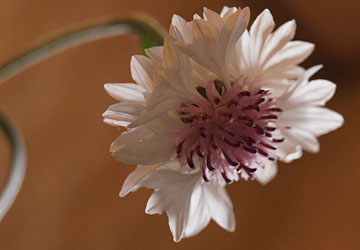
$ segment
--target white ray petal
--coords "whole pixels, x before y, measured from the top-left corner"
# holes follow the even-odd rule
[[[160,164],[157,164],[153,165],[138,165],[136,169],[131,173],[129,174],[124,183],[119,194],[121,196],[119,197],[124,197],[130,192],[135,192],[139,187],[138,183],[144,178],[157,168],[161,165]]]
[[[167,213],[169,220],[169,225],[175,242],[179,242],[185,235],[185,231],[189,216],[191,199],[194,189],[201,181],[198,174],[185,175],[174,171],[164,170],[157,170],[143,180],[141,184],[145,187],[156,189],[149,199],[145,210],[147,214],[160,214],[165,211]]]
[[[292,20],[285,23],[281,26],[270,36],[268,38],[265,45],[264,50],[261,56],[261,63],[266,64],[268,60],[269,60],[280,50],[286,45],[286,43],[293,39],[295,32],[296,28],[296,24],[294,20]]]
[[[143,104],[145,103],[145,100],[143,94],[146,90],[142,87],[140,85],[129,83],[109,83],[104,85],[106,91],[107,91],[110,96],[119,101],[124,102]]]
[[[152,90],[155,84],[152,78],[154,71],[155,66],[153,62],[148,58],[144,56],[140,55],[136,55],[131,58],[131,71],[132,77],[135,81],[136,82],[145,89],[148,90]]]
[[[224,187],[216,182],[210,183],[203,183],[204,188],[206,189],[205,193],[206,197],[206,201],[212,218],[213,218],[216,223],[226,230],[231,232],[235,231],[236,223],[231,200],[226,191]]]
[[[234,7],[232,7],[224,6],[220,14],[220,16],[226,20],[227,18],[237,11],[238,8]]]
[[[224,22],[223,18],[220,17],[220,15],[213,11],[205,7],[203,9],[203,13],[204,19],[208,21],[214,25],[219,29],[223,26]]]
[[[268,162],[262,167],[257,168],[257,169],[254,174],[255,179],[265,186],[267,184],[276,176],[277,172],[277,166],[275,162],[266,161]]]
[[[309,106],[302,106],[286,111],[282,116],[279,124],[289,126],[292,128],[300,128],[308,131],[317,136],[323,135],[340,127],[343,123],[343,117],[339,114],[326,108],[307,105]]]
[[[270,34],[274,28],[275,24],[272,16],[270,11],[266,8],[255,20],[251,27],[250,32],[251,41],[249,41],[250,48],[249,48],[251,55],[250,57],[253,64],[258,63],[256,64],[261,64],[260,59],[261,53],[262,51],[267,38]]]
[[[104,120],[107,123],[114,126],[122,126],[126,127],[127,125],[136,120],[144,108],[142,105],[129,103],[118,103],[110,106],[108,108],[103,114]]]
[[[264,66],[265,71],[266,70],[274,70],[278,68],[281,68],[286,67],[290,65],[296,65],[303,62],[313,51],[315,47],[313,43],[306,42],[300,41],[290,41],[275,55],[269,60],[267,62]]]
[[[145,50],[146,53],[152,61],[158,65],[159,64],[161,64],[163,57],[163,46],[154,46],[156,47],[152,47]]]
[[[157,134],[151,127],[142,126],[135,129],[132,129],[122,133],[111,145],[110,150],[115,158],[125,163],[132,165],[140,164],[145,165],[150,165],[155,164],[166,161],[174,154],[176,147],[176,143],[170,139],[166,134],[162,134],[160,130]]]
[[[202,187],[204,186],[200,184],[200,185],[195,186],[191,198],[190,208],[189,215],[189,219],[188,219],[184,234],[184,237],[189,237],[193,236],[197,234],[202,230],[209,224],[211,217],[206,199],[206,190]]]

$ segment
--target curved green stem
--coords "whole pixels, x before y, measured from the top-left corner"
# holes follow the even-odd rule
[[[24,142],[22,136],[20,132],[15,125],[10,123],[6,118],[0,114],[0,127],[4,132],[7,138],[11,148],[11,167],[9,175],[8,180],[3,190],[0,195],[0,222],[13,203],[21,187],[24,177],[26,169],[26,152]]]
[[[79,25],[66,31],[56,35],[30,50],[0,67],[0,84],[29,67],[65,50],[85,43],[105,38],[130,33],[134,33],[139,36],[142,52],[145,53],[145,49],[154,46],[162,45],[165,32],[161,25],[155,20],[143,14],[135,14],[128,18],[106,19],[99,19]],[[3,191],[0,195],[0,221],[11,206],[15,199],[19,191],[23,181],[26,167],[26,156],[25,147],[20,132],[4,118],[0,115],[0,129],[4,130],[10,144],[12,152],[12,163],[8,181]]]
[[[107,19],[99,19],[79,25],[77,27],[69,29],[67,32],[63,32],[59,35],[53,36],[54,38],[48,40],[16,58],[6,63],[0,67],[0,83],[4,82],[18,73],[33,65],[42,61],[58,53],[81,44],[109,37],[111,37],[123,34],[133,33],[139,36],[142,52],[149,47],[162,45],[165,32],[162,26],[155,20],[143,14],[136,14],[129,18]]]

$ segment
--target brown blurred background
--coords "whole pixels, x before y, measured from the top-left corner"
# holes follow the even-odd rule
[[[236,233],[228,233],[212,222],[205,230],[195,237],[183,240],[178,244],[173,243],[166,216],[150,216],[143,213],[150,190],[142,189],[122,199],[117,196],[123,182],[133,168],[115,161],[108,152],[109,145],[121,131],[102,123],[101,113],[114,101],[103,91],[103,82],[131,82],[129,63],[131,55],[139,53],[135,37],[122,36],[91,43],[67,51],[29,69],[0,86],[0,109],[17,121],[25,137],[28,150],[28,169],[24,184],[15,203],[0,225],[0,250],[91,249],[115,250],[120,249],[277,249],[360,249],[359,235],[360,231],[360,169],[358,158],[360,151],[360,89],[359,85],[360,53],[360,20],[358,12],[360,5],[359,0],[305,0],[299,1],[277,0],[270,1],[260,0],[218,1],[190,0],[175,1],[155,0],[151,1],[139,0],[61,0],[1,0],[0,19],[0,64],[23,52],[49,33],[95,17],[117,16],[137,9],[153,16],[168,28],[173,12],[191,20],[193,13],[201,13],[203,5],[219,12],[223,5],[234,6],[251,6],[252,20],[265,8],[270,8],[278,25],[294,17],[298,25],[296,38],[316,43],[316,50],[304,65],[308,67],[322,62],[325,67],[316,77],[330,79],[338,84],[337,93],[328,106],[345,115],[345,125],[339,130],[320,138],[321,150],[319,154],[305,153],[301,159],[289,164],[280,164],[280,170],[276,178],[265,187],[255,182],[241,181],[227,187],[234,205],[237,222]],[[0,140],[0,187],[4,183],[9,159],[6,143],[2,134]]]

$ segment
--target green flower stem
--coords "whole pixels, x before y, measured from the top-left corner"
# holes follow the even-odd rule
[[[9,175],[8,180],[3,190],[0,195],[0,222],[13,203],[21,187],[24,177],[26,169],[26,152],[23,139],[21,134],[15,125],[10,123],[6,118],[0,114],[0,127],[4,132],[7,138],[11,148],[11,167]]]
[[[79,25],[65,32],[59,32],[62,34],[53,36],[54,38],[48,40],[16,58],[12,60],[0,67],[0,84],[22,71],[37,63],[38,63],[56,54],[76,46],[89,42],[105,38],[131,33],[136,34],[140,39],[140,46],[143,54],[145,49],[154,46],[159,46],[163,44],[163,39],[165,32],[164,28],[154,19],[143,14],[137,13],[128,18],[108,19],[99,19]]]
[[[145,49],[154,46],[158,46],[162,45],[165,32],[164,28],[155,20],[143,14],[137,13],[128,18],[108,19],[99,19],[85,23],[53,36],[23,54],[0,67],[0,84],[31,66],[67,49],[89,42],[105,38],[112,37],[123,34],[133,33],[139,37],[141,50],[145,55]],[[25,148],[22,137],[19,131],[0,114],[0,127],[6,134],[10,144],[12,152],[12,162],[9,177],[4,189],[0,195],[0,222],[14,201],[19,191],[23,181],[26,168],[26,155]]]

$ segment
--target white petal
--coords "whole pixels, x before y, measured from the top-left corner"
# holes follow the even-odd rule
[[[281,118],[281,124],[283,125],[287,124],[287,126],[301,128],[311,132],[312,133],[317,136],[323,135],[340,127],[343,123],[343,117],[339,114],[326,108],[319,107],[315,106],[304,106],[284,112],[283,116]]]
[[[166,134],[161,134],[161,132],[155,133],[154,128],[142,126],[125,132],[112,143],[110,150],[115,158],[125,163],[132,165],[140,164],[145,165],[150,165],[159,163],[168,160],[176,150],[176,144]]]
[[[264,67],[267,70],[273,70],[277,68],[282,68],[291,65],[295,65],[300,63],[304,61],[313,51],[315,46],[311,43],[299,41],[290,41],[277,53],[269,60],[268,61]]]
[[[225,20],[234,13],[236,12],[238,8],[234,7],[229,8],[228,6],[224,6],[220,14],[220,16],[224,18]]]
[[[302,155],[302,149],[300,145],[296,144],[293,143],[290,139],[286,138],[285,137],[285,141],[279,144],[277,149],[277,153],[279,156],[281,161],[286,162],[290,162],[296,159],[299,159]]]
[[[224,187],[215,182],[208,183],[203,183],[202,185],[206,190],[204,192],[206,196],[206,201],[208,205],[208,209],[210,210],[211,216],[215,221],[215,222],[223,228],[231,232],[235,231],[236,223],[232,203]]]
[[[251,56],[248,58],[252,59],[252,64],[258,63],[259,65],[260,61],[260,56],[264,45],[268,36],[269,36],[273,29],[275,25],[273,18],[270,11],[266,8],[256,19],[252,25],[250,31],[251,40],[250,43],[250,50]]]
[[[326,102],[332,98],[334,94],[336,89],[336,85],[334,83],[327,80],[317,79],[319,80],[313,80],[308,83],[307,86],[306,92],[303,92],[305,100],[303,101],[309,103],[307,104],[318,105],[325,105]]]
[[[193,40],[194,44],[187,47],[189,51],[184,50],[183,52],[189,55],[194,57],[192,58],[200,64],[216,73],[219,72],[218,64],[219,62],[217,47],[217,43],[216,43],[218,35],[218,30],[212,25],[206,21],[202,20],[194,20],[192,24],[192,32]],[[209,53],[210,50],[213,53]]]
[[[308,130],[296,127],[292,127],[291,129],[287,130],[281,130],[282,134],[286,137],[286,140],[290,140],[293,144],[298,145],[299,145],[304,149],[310,152],[311,152],[315,153],[319,151],[319,143],[315,135],[313,134],[309,131]]]
[[[103,113],[104,121],[105,122],[111,125],[118,126],[126,126],[138,118],[138,117],[143,110],[145,108],[141,105],[128,103],[118,103],[112,105]]]
[[[219,29],[222,27],[223,23],[224,23],[223,18],[220,17],[220,15],[213,11],[205,7],[204,6],[203,11],[204,19],[207,20],[214,25]]]
[[[191,22],[187,22],[181,17],[177,15],[173,15],[171,24],[173,25],[175,33],[176,33],[176,37],[181,40],[181,41],[186,43],[190,43],[192,39],[192,33]]]
[[[159,64],[162,62],[163,54],[163,46],[155,46],[150,48],[149,48],[145,50],[146,53],[154,63]]]
[[[223,228],[231,232],[235,230],[236,223],[233,209],[231,201],[223,185],[221,185],[216,182],[202,182],[201,185],[196,186],[193,192],[191,200],[191,205],[188,224],[186,228],[185,237],[189,237],[196,234],[206,227],[212,217],[222,228]]]
[[[184,171],[185,168],[179,165],[178,161],[163,165],[153,171],[138,184],[145,187],[155,189],[148,202],[146,208],[146,213],[151,214],[160,214],[165,211],[169,218],[169,225],[174,237],[174,241],[178,242],[184,237],[189,237],[195,235],[208,225],[210,218],[213,218],[220,226],[229,231],[235,231],[235,221],[233,209],[231,201],[223,185],[216,182],[205,183],[201,177],[201,172],[197,171],[194,172]]]
[[[193,61],[192,60],[193,77],[193,81],[197,83],[198,83],[199,86],[206,87],[206,84],[211,80],[217,79],[216,78],[216,76],[212,73],[201,66],[197,63]]]
[[[265,185],[268,183],[276,176],[277,172],[277,166],[275,162],[271,162],[269,161],[262,167],[258,167],[254,174],[254,175],[257,181],[258,181],[262,184]]]
[[[281,49],[285,46],[286,43],[293,39],[295,32],[296,28],[296,24],[294,20],[292,20],[285,23],[281,26],[268,38],[261,56],[261,61],[265,64]]]
[[[169,38],[170,39],[165,39],[164,44],[164,64],[166,67],[165,73],[167,77],[167,84],[170,86],[180,94],[183,93],[183,95],[187,96],[190,94],[197,94],[193,84],[191,63],[189,58],[180,52],[179,48],[175,46],[173,39]]]
[[[141,55],[136,55],[131,58],[131,70],[132,78],[140,85],[145,89],[148,90],[152,90],[152,89],[154,85],[152,78],[153,73],[154,69],[154,65],[149,58],[146,57]]]
[[[122,197],[126,196],[129,192],[133,192],[137,190],[139,187],[137,184],[144,178],[153,171],[157,168],[159,167],[159,163],[154,165],[138,165],[136,169],[131,173],[129,174],[124,183],[119,194],[121,198]]]
[[[296,79],[304,75],[305,71],[305,69],[299,66],[293,65],[287,65],[287,66],[275,69],[269,70],[263,73],[262,76],[264,79],[268,80],[273,80],[280,81],[286,79]]]
[[[244,74],[244,71],[247,72],[250,66],[251,60],[250,41],[250,37],[249,33],[246,29],[241,37],[235,46],[236,46],[233,56],[229,56],[232,57],[232,61],[233,61],[232,65],[236,65],[238,69],[236,69],[237,71],[238,72],[234,75],[239,75]]]
[[[291,83],[278,101],[279,106],[280,106],[286,110],[287,109],[295,105],[292,105],[292,104],[302,100],[303,96],[300,97],[302,98],[293,98],[297,93],[303,91],[301,90],[306,90],[308,83],[309,79],[322,68],[322,65],[316,65],[306,70],[303,74],[303,75],[299,76],[296,81],[292,81]]]
[[[173,98],[169,98],[165,99],[153,108],[151,111],[145,112],[135,121],[129,125],[128,126],[128,127],[133,128],[146,123],[154,119],[167,112],[176,106],[181,104],[181,99],[174,97]]]
[[[219,47],[223,43],[227,46],[223,46],[227,49],[223,52],[225,57],[224,63],[228,63],[227,58],[230,52],[231,54],[233,50],[233,49],[241,36],[245,30],[248,24],[250,16],[250,11],[248,7],[246,7],[240,11],[240,9],[231,16],[228,19],[221,30],[220,34],[219,35]]]
[[[195,235],[205,228],[208,224],[210,221],[211,217],[206,200],[206,190],[203,186],[203,184],[201,185],[196,185],[194,189],[192,194],[190,206],[189,217],[186,227],[184,237],[190,237]]]
[[[146,207],[146,213],[151,214],[160,214],[165,210],[169,219],[169,225],[175,242],[179,242],[183,238],[188,220],[190,208],[191,196],[196,185],[199,185],[201,179],[199,174],[191,174],[187,175],[167,170],[157,170],[143,180],[141,184],[145,187],[152,188],[156,190],[151,196]]]
[[[320,64],[321,65],[317,65],[310,67],[312,68],[307,69],[304,75],[304,79],[307,80],[308,80],[315,74],[324,66]]]
[[[122,127],[127,127],[130,123],[131,122],[123,121],[119,121],[112,119],[104,118],[103,121],[105,123],[110,124],[108,125],[119,127],[119,126]],[[104,115],[106,112],[103,114]]]
[[[194,14],[193,17],[194,21],[195,20],[203,19],[197,14]]]
[[[105,89],[111,97],[115,98],[116,100],[125,102],[143,104],[145,101],[144,97],[142,93],[145,92],[145,89],[139,85],[130,83],[115,83],[113,84],[109,83],[104,85]]]
[[[292,94],[282,105],[288,109],[301,105],[324,105],[330,99],[331,99],[334,94],[336,89],[336,85],[329,81],[320,79],[318,80],[314,80],[309,82],[305,82],[297,86],[295,92],[294,90]]]

